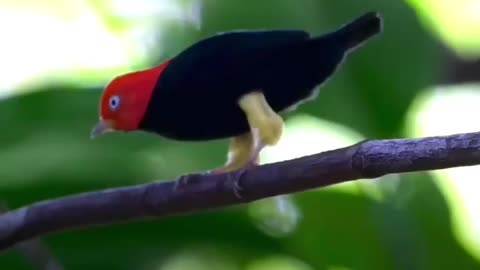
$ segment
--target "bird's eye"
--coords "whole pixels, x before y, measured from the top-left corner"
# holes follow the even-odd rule
[[[120,97],[118,96],[112,96],[109,100],[109,105],[111,110],[115,110],[119,107],[120,103]]]

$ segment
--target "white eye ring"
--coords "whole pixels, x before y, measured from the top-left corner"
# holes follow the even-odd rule
[[[116,110],[120,105],[120,97],[118,96],[112,96],[109,100],[109,106],[111,110]]]

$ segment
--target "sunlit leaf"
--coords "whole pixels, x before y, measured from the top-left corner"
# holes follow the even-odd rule
[[[480,113],[480,84],[465,84],[459,85],[431,88],[418,97],[409,115],[407,127],[411,135],[416,137],[446,135],[469,132],[476,132],[480,130],[480,122],[477,117]],[[437,179],[436,183],[440,186],[452,212],[451,220],[455,234],[469,252],[480,259],[480,216],[478,212],[480,184],[478,177],[480,173],[480,166],[473,166],[447,169],[429,172]]]
[[[265,258],[259,259],[251,263],[245,270],[313,270],[313,268],[301,260],[286,256],[276,255],[278,256],[272,256]]]
[[[480,56],[480,1],[476,0],[407,0],[417,11],[419,17],[425,25],[435,33],[449,46],[458,52],[461,56],[468,57],[476,57]]]

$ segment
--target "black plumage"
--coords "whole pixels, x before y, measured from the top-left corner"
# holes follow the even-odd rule
[[[178,140],[207,140],[231,137],[250,131],[244,112],[236,105],[239,98],[246,94],[257,90],[263,92],[269,104],[276,112],[280,112],[310,97],[316,88],[333,74],[348,52],[381,31],[381,19],[376,13],[370,12],[360,17],[332,32],[314,38],[303,30],[236,31],[219,34],[201,41],[191,46],[174,58],[161,74],[157,82],[140,127],[144,130],[157,133],[163,136]]]

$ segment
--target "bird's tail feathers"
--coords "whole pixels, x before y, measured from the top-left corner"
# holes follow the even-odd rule
[[[352,21],[343,26],[339,29],[333,32],[328,36],[334,40],[337,45],[343,46],[345,50],[349,50],[354,48],[362,44],[370,38],[381,32],[383,27],[382,24],[382,19],[380,15],[376,12],[370,12],[358,17]]]

